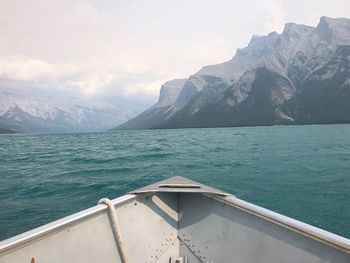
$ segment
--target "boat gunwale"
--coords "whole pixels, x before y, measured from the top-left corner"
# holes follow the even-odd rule
[[[271,222],[297,233],[334,248],[350,254],[350,239],[341,236],[303,222],[292,218],[262,207],[240,199],[232,195],[224,197],[216,195],[210,194],[203,194],[218,201],[223,202],[228,205],[235,208],[242,210],[248,213]]]
[[[193,192],[193,193],[203,195],[258,217],[278,225],[306,237],[346,253],[350,253],[350,239],[338,235],[289,217],[240,199],[232,195],[223,196],[212,193],[207,193]],[[107,205],[97,205],[92,207],[55,221],[18,235],[0,242],[0,256],[4,255],[11,251],[16,250],[28,244],[28,243],[37,241],[48,236],[52,235],[80,222],[107,211]],[[112,200],[114,205],[118,205],[132,201],[141,195],[135,194],[127,194]],[[158,194],[152,191],[151,192],[140,194],[143,196]],[[186,194],[184,192],[178,191],[181,193]]]
[[[108,207],[102,204],[98,204],[94,206],[62,218],[49,223],[38,227],[7,239],[0,241],[0,257],[12,251],[19,249],[24,246],[30,243],[38,241],[44,238],[62,231],[67,228],[89,219],[102,213],[107,211]],[[127,194],[120,197],[111,200],[114,205],[119,205],[128,202],[132,201],[138,196],[131,194]]]

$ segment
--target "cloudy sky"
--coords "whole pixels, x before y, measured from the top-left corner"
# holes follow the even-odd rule
[[[349,0],[296,0],[292,1],[272,0],[138,0],[33,0],[29,1],[17,0],[0,0],[0,91],[20,92],[27,94],[56,94],[88,98],[103,97],[123,101],[136,102],[146,106],[156,101],[161,84],[170,79],[187,77],[199,70],[202,66],[226,61],[233,56],[237,48],[246,46],[253,34],[266,34],[272,31],[281,32],[286,21],[313,25],[317,25],[320,16],[341,17],[350,17]]]

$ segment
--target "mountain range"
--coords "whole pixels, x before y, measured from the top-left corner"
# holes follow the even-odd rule
[[[0,133],[19,132],[61,132],[84,131],[101,131],[110,129],[119,123],[122,123],[136,115],[133,111],[122,109],[114,105],[103,102],[93,101],[84,101],[80,99],[70,98],[50,98],[34,96],[26,96],[5,92],[0,92]]]
[[[290,23],[286,24],[282,33],[273,32],[263,36],[253,36],[248,46],[242,49],[238,49],[232,59],[221,64],[206,66],[188,78],[171,80],[162,85],[158,102],[150,108],[134,118],[117,127],[117,129],[183,128],[190,127],[256,126],[261,125],[350,123],[350,19],[321,17],[316,27]]]

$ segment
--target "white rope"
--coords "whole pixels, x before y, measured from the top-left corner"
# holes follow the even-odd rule
[[[129,263],[128,258],[126,252],[126,250],[123,243],[123,239],[121,233],[120,226],[117,214],[115,207],[110,199],[106,198],[102,198],[98,203],[100,204],[104,204],[108,206],[109,214],[112,221],[114,234],[119,252],[121,257],[122,263]]]

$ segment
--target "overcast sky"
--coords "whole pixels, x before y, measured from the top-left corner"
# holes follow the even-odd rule
[[[341,17],[350,17],[350,9],[349,0],[296,0],[292,1],[270,0],[246,0],[242,1],[232,0],[147,0],[141,1],[123,0],[0,0],[0,79],[10,81],[13,85],[1,85],[0,90],[15,89],[28,93],[35,93],[34,86],[38,85],[43,93],[59,93],[68,96],[79,96],[91,98],[105,96],[129,100],[143,100],[149,103],[156,102],[161,83],[171,79],[187,77],[200,69],[204,65],[219,63],[230,59],[238,48],[246,46],[253,34],[266,34],[272,31],[281,32],[286,21],[316,26],[320,16]],[[22,84],[16,86],[17,81]]]

